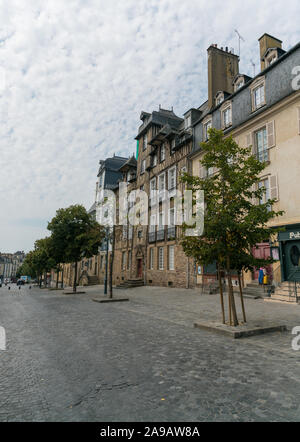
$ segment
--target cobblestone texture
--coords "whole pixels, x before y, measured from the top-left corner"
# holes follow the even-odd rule
[[[131,297],[129,303],[98,304],[90,300],[102,287],[87,288],[87,295],[64,296],[61,292],[25,288],[8,290],[4,286],[0,291],[0,325],[5,327],[7,335],[7,351],[0,351],[0,421],[241,421],[298,421],[300,417],[300,353],[291,349],[291,332],[275,333],[237,340],[192,328],[196,319],[216,319],[219,314],[219,299],[215,296],[202,296],[191,290],[146,287],[120,293]],[[246,299],[246,306],[249,318],[284,321],[289,328],[300,324],[300,306],[285,306]]]

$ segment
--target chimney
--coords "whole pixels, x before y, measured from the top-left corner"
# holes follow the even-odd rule
[[[264,70],[266,66],[265,65],[264,56],[266,52],[269,48],[282,48],[282,41],[266,33],[265,33],[258,39],[260,47],[260,54],[261,70]]]
[[[227,51],[222,49],[217,48],[217,45],[212,45],[207,49],[208,55],[208,105],[210,110],[214,106],[214,102],[215,96],[218,91],[225,91],[229,93],[233,93],[233,81],[236,76],[239,72],[239,57],[232,53],[228,52],[228,48],[226,47]]]

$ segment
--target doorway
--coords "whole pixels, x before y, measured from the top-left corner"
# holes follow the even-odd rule
[[[137,259],[137,276],[138,278],[142,278],[143,272],[143,268],[142,259],[140,258],[141,259]]]

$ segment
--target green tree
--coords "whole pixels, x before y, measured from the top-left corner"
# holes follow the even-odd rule
[[[256,260],[251,254],[252,247],[270,237],[277,230],[269,228],[267,224],[271,219],[283,215],[282,211],[274,211],[272,207],[276,200],[272,199],[262,202],[266,189],[258,186],[260,174],[266,166],[253,155],[250,148],[240,147],[231,136],[225,137],[222,131],[210,128],[208,141],[200,144],[203,154],[200,162],[204,170],[214,168],[214,173],[206,177],[196,177],[185,174],[182,179],[193,191],[204,190],[205,207],[204,212],[204,231],[202,237],[183,237],[182,244],[186,255],[194,257],[199,264],[209,264],[217,261],[218,267],[226,270],[228,283],[228,301],[229,323],[237,326],[238,322],[233,291],[231,274],[233,270],[241,271],[252,269],[257,265],[268,264],[272,260]],[[221,302],[223,319],[225,323],[225,315],[221,284],[220,286]]]
[[[77,281],[78,263],[84,257],[88,258],[98,253],[98,249],[104,237],[104,229],[98,222],[93,219],[92,215],[88,214],[85,208],[81,205],[73,205],[67,208],[57,210],[56,215],[48,224],[48,229],[51,233],[51,237],[53,242],[53,247],[57,248],[62,258],[62,262],[69,263],[75,263],[75,268],[73,286],[73,291],[76,292]]]

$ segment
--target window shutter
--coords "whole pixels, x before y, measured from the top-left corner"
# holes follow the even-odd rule
[[[270,198],[278,200],[279,199],[278,186],[278,182],[277,177],[276,175],[272,175],[269,177],[270,189]]]
[[[275,124],[274,120],[272,121],[267,123],[267,132],[268,148],[274,147],[275,145]]]
[[[300,107],[298,107],[298,132],[300,135]]]

